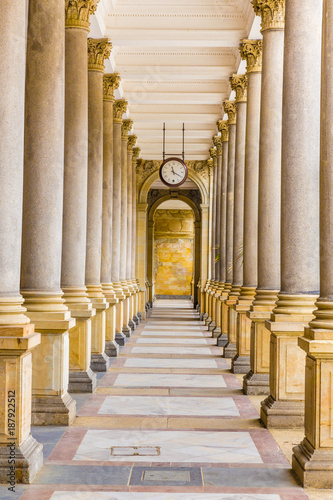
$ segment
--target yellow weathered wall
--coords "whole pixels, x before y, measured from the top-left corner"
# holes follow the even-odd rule
[[[193,276],[194,248],[194,215],[192,210],[157,210],[154,219],[154,263],[155,293],[158,295],[191,295],[191,283]]]

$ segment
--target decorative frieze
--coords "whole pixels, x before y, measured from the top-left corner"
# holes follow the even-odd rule
[[[284,30],[285,20],[285,0],[251,0],[256,15],[261,16],[262,22],[261,21],[262,31],[270,29],[274,29],[275,30],[280,29]]]
[[[113,107],[114,117],[114,122],[117,123],[122,123],[122,117],[125,112],[126,114],[128,104],[126,100],[116,100]]]
[[[249,40],[246,39],[242,40],[239,48],[240,52],[241,58],[247,62],[247,73],[256,72],[261,72],[262,68],[262,56],[263,40]]]
[[[236,124],[236,111],[237,113],[236,101],[232,101],[226,100],[223,104],[225,113],[228,115],[228,125]]]
[[[88,50],[88,69],[91,71],[100,71],[104,72],[104,61],[110,57],[112,48],[112,44],[107,38],[99,39],[88,38],[87,42]]]
[[[236,102],[246,102],[247,100],[247,89],[248,79],[247,75],[242,75],[232,74],[229,79],[231,88],[236,94]]]
[[[194,171],[198,174],[204,179],[208,179],[208,170],[207,161],[187,161],[185,162],[188,168]]]
[[[213,143],[216,149],[218,157],[222,155],[222,141],[220,136],[216,135],[213,138]]]
[[[127,120],[123,120],[122,125],[121,132],[121,136],[122,140],[128,140],[128,134],[132,128],[133,126],[133,122],[132,120],[126,119]]]
[[[221,134],[221,138],[222,142],[228,141],[229,137],[229,130],[228,121],[223,120],[219,120],[217,123],[217,125],[218,129]]]
[[[66,18],[65,23],[66,28],[81,28],[89,30],[90,24],[90,15],[95,14],[99,0],[65,0],[65,14]]]
[[[128,135],[128,143],[127,148],[128,152],[133,153],[133,149],[136,143],[137,139],[138,138],[134,135],[130,135],[129,137]]]
[[[104,75],[103,80],[103,99],[106,100],[110,101],[114,101],[114,94],[115,90],[119,87],[121,80],[119,73],[116,73],[112,74]]]

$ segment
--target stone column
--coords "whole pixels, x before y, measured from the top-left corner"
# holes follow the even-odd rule
[[[216,252],[216,210],[217,202],[216,204],[217,181],[217,149],[213,147],[209,149],[210,156],[213,162],[212,175],[213,188],[212,191],[212,201],[211,224],[211,280],[207,288],[208,300],[208,317],[205,322],[206,326],[208,326],[208,331],[213,331],[216,326],[213,307],[214,306],[213,299],[216,291],[217,283],[215,275],[216,268],[215,264]]]
[[[130,318],[130,304],[132,291],[127,280],[127,266],[128,240],[128,180],[127,159],[128,153],[127,149],[128,143],[128,132],[132,129],[133,123],[131,120],[123,120],[121,131],[121,226],[120,237],[121,245],[120,268],[120,281],[125,298],[123,304],[123,322],[122,333],[124,333],[126,337],[130,337],[132,333],[132,329],[129,324]]]
[[[209,292],[211,287],[212,281],[212,260],[213,232],[212,228],[213,224],[212,216],[213,210],[213,181],[214,163],[212,157],[207,160],[208,171],[209,173],[209,208],[208,231],[208,248],[207,263],[206,280],[202,279],[201,282],[202,286],[201,290],[202,302],[202,306],[200,318],[206,323],[209,318],[208,325],[211,321],[209,313]]]
[[[282,129],[281,238],[281,291],[278,296],[278,301],[270,320],[265,323],[271,334],[270,369],[270,396],[262,403],[261,418],[267,427],[290,427],[303,426],[304,412],[305,353],[298,346],[297,339],[312,318],[319,285],[319,164],[320,126],[320,81],[322,0],[296,0],[286,3]],[[311,380],[311,390],[316,391],[313,380]],[[318,409],[312,408],[308,411],[316,411],[318,416]]]
[[[147,251],[147,217],[148,203],[138,203],[137,208],[137,225],[136,248],[136,266],[137,274],[140,290],[141,290],[140,295],[139,309],[142,315],[142,319],[146,319],[146,312],[145,308],[146,302],[146,273]]]
[[[136,276],[136,252],[137,212],[137,197],[136,176],[136,172],[137,160],[140,154],[140,148],[136,147],[137,148],[133,148],[132,163],[132,250],[131,271],[132,281],[137,290],[135,306],[135,313],[133,319],[138,326],[142,318],[142,312],[140,309],[140,304],[141,302],[140,297],[143,292],[141,291],[139,279]]]
[[[96,376],[90,368],[91,356],[91,319],[95,313],[87,294],[85,279],[87,215],[88,142],[88,70],[87,47],[87,34],[89,30],[89,16],[95,12],[97,7],[97,0],[87,0],[75,4],[70,0],[66,0],[65,59],[65,147],[64,170],[64,203],[61,283],[66,304],[71,312],[72,316],[76,318],[76,326],[70,330],[69,337],[70,364],[69,383],[70,392],[92,392],[96,385]]]
[[[136,324],[133,319],[135,312],[136,293],[137,293],[136,287],[132,280],[132,266],[131,268],[132,260],[132,238],[133,212],[132,208],[133,198],[132,194],[133,184],[132,172],[133,168],[133,147],[135,146],[137,138],[134,134],[128,137],[127,148],[127,187],[128,185],[127,194],[127,245],[126,268],[127,283],[132,294],[130,298],[130,313],[128,325],[132,331],[136,329]]]
[[[304,487],[308,488],[333,488],[333,473],[332,468],[333,450],[332,427],[332,384],[333,362],[333,236],[332,232],[333,214],[332,200],[333,192],[333,128],[332,123],[333,101],[332,85],[333,69],[332,59],[333,47],[333,4],[327,0],[323,1],[323,12],[321,108],[321,147],[320,170],[320,296],[316,304],[315,317],[305,329],[304,337],[298,337],[298,344],[306,352],[305,391],[305,438],[294,450],[292,466]],[[319,27],[316,23],[315,30],[316,42],[318,37]]]
[[[232,308],[235,302],[234,298],[229,296],[232,287],[233,279],[233,243],[234,221],[234,191],[235,169],[236,134],[236,101],[224,101],[224,110],[228,115],[229,142],[228,151],[227,195],[226,230],[226,272],[225,293],[228,297],[222,302],[222,334],[226,335],[228,339],[224,352],[224,357],[233,358],[236,353],[236,333],[229,323],[229,308]]]
[[[230,78],[231,89],[236,92],[237,113],[236,136],[235,159],[234,203],[233,251],[233,283],[229,295],[229,303],[234,302],[233,306],[229,308],[229,335],[236,338],[236,345],[237,351],[239,346],[239,340],[237,336],[238,310],[237,306],[241,288],[243,281],[243,254],[244,214],[244,187],[245,165],[245,146],[246,128],[247,106],[247,75],[232,75]],[[231,368],[233,373],[238,373],[241,368],[238,363],[238,353],[233,357]]]
[[[247,314],[252,321],[251,330],[250,370],[244,378],[243,387],[245,393],[254,395],[269,394],[269,365],[270,333],[265,326],[265,320],[269,319],[275,305],[280,287],[280,254],[281,168],[282,116],[283,61],[285,0],[274,2],[270,0],[254,0],[253,3],[256,14],[262,17],[263,53],[259,160],[259,176],[258,265],[258,286],[254,302]]]
[[[227,332],[223,328],[223,304],[228,297],[227,289],[225,289],[226,275],[226,228],[227,216],[226,218],[227,210],[227,183],[228,161],[228,153],[229,137],[228,122],[221,120],[217,123],[218,129],[221,133],[222,149],[222,166],[221,189],[221,199],[220,242],[220,281],[222,288],[219,300],[221,303],[221,334],[218,339],[218,346],[224,347],[228,341]]]
[[[29,324],[29,319],[25,314],[25,310],[20,292],[21,242],[22,220],[24,133],[24,115],[26,18],[26,12],[20,0],[6,0],[1,4],[2,28],[0,46],[0,82],[1,88],[0,103],[2,128],[0,139],[0,276],[0,368],[1,372],[0,387],[0,403],[2,410],[2,417],[0,427],[0,483],[21,482],[29,483],[43,464],[42,446],[31,436],[31,385],[32,373],[31,352],[41,341],[40,334],[34,332],[34,325]],[[8,445],[15,438],[16,471],[8,477],[10,452]],[[16,412],[12,417],[13,421],[8,422],[4,409],[10,410],[9,403],[15,403]]]
[[[122,169],[121,146],[121,139],[122,117],[127,109],[127,102],[124,100],[116,100],[113,107],[114,114],[113,137],[113,199],[112,222],[112,257],[111,276],[114,289],[116,296],[119,301],[116,307],[116,334],[115,339],[119,345],[124,345],[125,341],[125,336],[122,332],[123,324],[123,301],[125,297],[123,291],[120,281],[120,263],[122,250],[121,241],[121,185]]]
[[[68,425],[75,419],[76,405],[68,393],[69,349],[69,340],[68,331],[76,324],[63,300],[60,285],[62,238],[64,154],[64,49],[65,45],[64,32],[64,8],[56,0],[46,3],[36,0],[30,3],[27,52],[25,127],[24,182],[22,248],[21,289],[26,303],[28,316],[42,335],[40,346],[33,352],[32,408],[33,412],[32,421],[34,425]],[[51,29],[41,32],[40,27],[47,17]]]
[[[108,356],[117,356],[119,350],[119,346],[115,340],[116,324],[116,306],[118,299],[115,294],[111,278],[112,258],[112,223],[113,201],[113,117],[114,91],[119,87],[120,81],[120,77],[117,73],[110,75],[104,75],[103,82],[103,199],[102,222],[102,240],[101,263],[101,283],[103,293],[109,306],[106,312],[106,338],[105,351]]]
[[[246,314],[250,309],[254,299],[257,285],[258,235],[258,193],[259,159],[260,114],[261,92],[262,40],[243,40],[240,47],[241,57],[247,61],[248,92],[246,134],[245,165],[244,219],[243,272],[243,283],[238,301],[237,310],[238,314],[237,321],[237,356],[234,363],[238,373],[248,373],[250,366],[251,321]]]
[[[216,239],[215,243],[216,249],[215,268],[216,282],[216,290],[213,298],[214,304],[214,320],[216,325],[213,330],[213,337],[216,338],[221,335],[221,303],[219,299],[223,289],[223,286],[220,279],[220,242],[221,220],[221,193],[222,171],[222,142],[220,136],[217,135],[213,137],[213,142],[217,152],[217,167],[216,174],[217,178],[216,185]]]
[[[110,57],[112,46],[107,39],[95,39],[88,38],[88,189],[87,222],[86,265],[86,283],[88,295],[97,314],[91,320],[91,369],[98,372],[106,372],[110,364],[109,356],[105,353],[106,333],[106,311],[109,305],[102,291],[101,280],[101,261],[102,227],[103,181],[103,86],[104,60]]]

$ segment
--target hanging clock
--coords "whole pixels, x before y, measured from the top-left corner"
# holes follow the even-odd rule
[[[186,165],[184,161],[177,157],[172,157],[163,161],[159,171],[161,181],[169,187],[177,187],[183,184],[186,180],[188,176],[188,170]]]

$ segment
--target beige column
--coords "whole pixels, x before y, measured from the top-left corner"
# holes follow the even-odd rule
[[[72,1],[66,0],[65,58],[65,147],[64,170],[64,200],[62,260],[61,283],[66,304],[71,312],[72,316],[76,318],[76,326],[69,331],[69,357],[70,361],[69,388],[71,392],[92,392],[96,385],[96,376],[90,368],[91,356],[91,319],[95,313],[87,294],[85,279],[87,215],[88,142],[88,70],[87,47],[87,34],[89,30],[89,16],[94,13],[97,7],[97,1],[86,0],[74,6]]]
[[[202,296],[203,306],[200,317],[204,322],[206,326],[211,322],[210,311],[210,297],[209,293],[211,289],[213,283],[212,276],[212,257],[213,235],[213,216],[212,218],[213,210],[213,197],[214,185],[213,183],[214,179],[213,175],[214,169],[214,162],[212,158],[207,159],[207,163],[209,174],[209,209],[208,232],[208,252],[207,267],[208,265],[207,274],[207,279],[202,282]]]
[[[118,298],[116,297],[111,278],[112,258],[112,223],[113,201],[113,117],[114,92],[119,86],[121,77],[117,74],[110,75],[104,75],[103,82],[103,194],[102,217],[102,239],[101,262],[101,283],[103,293],[109,306],[106,312],[106,329],[105,336],[106,338],[105,351],[108,356],[117,356],[119,351],[119,346],[115,340],[116,326],[116,304],[118,304]]]
[[[53,0],[46,5],[40,1],[30,3],[29,11],[25,121],[24,187],[23,206],[21,289],[26,302],[28,316],[42,335],[40,344],[33,354],[32,406],[33,412],[32,421],[34,425],[67,425],[72,422],[76,415],[75,403],[68,393],[69,351],[69,341],[68,330],[74,326],[75,322],[63,300],[60,285],[62,238],[64,154],[64,23],[65,19],[63,7]],[[47,14],[51,29],[46,32],[40,31],[40,24],[44,22]]]
[[[106,311],[109,305],[102,291],[101,280],[101,260],[102,226],[103,182],[103,86],[104,60],[110,57],[112,46],[108,39],[95,39],[88,38],[88,187],[87,220],[86,267],[86,283],[88,295],[97,314],[91,319],[91,369],[96,372],[106,372],[110,364],[110,360],[105,351],[106,335]]]
[[[213,298],[214,302],[214,320],[216,325],[213,331],[213,337],[216,338],[221,335],[221,302],[219,298],[223,290],[223,286],[220,279],[220,243],[221,221],[221,193],[222,171],[222,142],[220,136],[217,135],[213,137],[213,142],[217,152],[217,168],[216,173],[217,177],[216,186],[216,239],[215,243],[216,249],[215,265],[216,285],[216,290]]]
[[[282,130],[281,237],[281,291],[278,296],[278,301],[270,320],[265,322],[271,333],[270,369],[270,396],[262,403],[261,418],[267,427],[290,427],[303,426],[304,412],[305,352],[298,347],[298,337],[312,319],[319,286],[319,156],[320,134],[320,80],[322,1],[295,0],[291,2],[286,2]],[[314,380],[311,380],[311,390],[316,391]],[[319,412],[318,408],[309,410]]]
[[[137,291],[135,298],[135,311],[133,320],[138,326],[142,318],[142,314],[140,309],[141,297],[142,292],[140,287],[140,283],[136,276],[136,245],[137,223],[137,199],[136,174],[137,160],[140,154],[140,148],[136,147],[137,148],[133,148],[132,163],[132,250],[131,271],[132,281]]]
[[[243,40],[240,46],[241,57],[247,61],[248,92],[246,134],[245,165],[244,220],[243,270],[243,283],[237,305],[237,357],[234,362],[238,373],[248,373],[250,366],[251,321],[247,316],[255,296],[257,284],[258,234],[258,193],[259,159],[260,114],[261,92],[262,40]]]
[[[235,298],[229,296],[232,287],[233,279],[233,243],[234,221],[234,191],[235,169],[236,133],[236,101],[224,101],[224,110],[228,115],[229,142],[228,151],[227,195],[226,230],[226,272],[225,293],[228,297],[222,303],[222,333],[228,337],[228,342],[225,346],[224,353],[224,357],[233,358],[236,353],[236,330],[229,322],[229,309],[232,308],[235,302]]]
[[[136,329],[136,324],[133,319],[135,314],[136,292],[136,287],[132,280],[132,240],[133,211],[132,208],[133,198],[132,194],[133,184],[132,172],[133,168],[133,147],[135,146],[137,138],[135,135],[128,136],[127,149],[127,187],[128,185],[127,194],[127,245],[126,268],[127,283],[131,292],[130,303],[129,327],[133,331]]]
[[[258,260],[258,286],[254,302],[247,314],[251,321],[251,337],[250,370],[244,378],[243,387],[245,393],[254,395],[269,394],[269,367],[270,333],[265,326],[265,320],[269,319],[275,305],[280,287],[280,249],[281,173],[282,112],[283,63],[285,0],[274,2],[270,0],[257,0],[253,3],[256,14],[262,16],[263,54],[260,132],[259,167],[259,179]]]
[[[332,233],[333,213],[332,201],[333,157],[333,131],[332,122],[333,100],[332,88],[333,66],[332,62],[333,44],[333,5],[329,0],[323,0],[323,12],[321,108],[321,148],[320,171],[320,296],[316,304],[315,318],[305,330],[304,337],[299,337],[298,344],[306,352],[305,391],[305,438],[294,450],[292,466],[303,486],[307,488],[333,488],[333,477],[332,462],[333,458],[332,409],[333,338],[333,237]],[[317,4],[316,26],[312,23],[316,42],[318,38],[320,8]]]
[[[128,132],[132,129],[133,123],[131,120],[123,120],[121,132],[121,214],[121,228],[120,235],[121,245],[120,268],[120,280],[125,298],[123,302],[123,323],[122,332],[129,338],[133,332],[129,324],[131,307],[130,309],[132,290],[127,279],[127,266],[128,240],[128,180],[127,159],[128,153],[127,149],[128,145]]]
[[[221,134],[222,148],[222,165],[221,188],[221,203],[220,236],[220,281],[222,289],[219,299],[221,306],[221,334],[218,338],[218,346],[223,347],[227,344],[228,340],[227,332],[223,328],[223,304],[228,297],[228,291],[225,287],[226,283],[226,233],[227,211],[227,182],[228,162],[229,130],[227,121],[220,120],[216,123]]]
[[[122,117],[127,109],[127,102],[124,100],[116,100],[113,107],[114,114],[113,137],[113,199],[112,222],[112,257],[111,276],[114,289],[116,296],[119,301],[116,307],[116,332],[115,339],[119,345],[124,345],[125,341],[125,336],[122,332],[123,324],[123,302],[125,298],[120,280],[120,263],[122,250],[121,243],[121,186],[122,168],[121,139]]]
[[[31,351],[41,342],[40,333],[34,333],[34,325],[30,325],[20,293],[21,237],[22,221],[23,169],[24,141],[24,113],[25,69],[26,13],[20,0],[6,0],[1,4],[2,22],[3,22],[0,45],[0,82],[1,88],[0,105],[3,128],[0,137],[0,220],[0,346],[0,368],[1,372],[0,385],[0,403],[2,410],[0,429],[0,482],[29,483],[43,464],[42,446],[31,436],[31,384],[32,374]],[[21,458],[16,463],[16,471],[9,476],[8,460],[10,456],[10,449],[7,444],[15,437],[14,447],[16,456]],[[12,421],[8,422],[8,415],[4,412],[13,396],[16,411]]]
[[[236,92],[237,114],[236,135],[235,158],[234,202],[233,245],[233,280],[232,287],[229,294],[229,302],[233,301],[234,305],[229,308],[229,334],[232,338],[236,338],[236,347],[238,351],[239,341],[237,334],[238,314],[238,300],[243,282],[243,256],[244,212],[244,187],[245,165],[245,146],[246,128],[247,106],[247,75],[232,75],[230,78],[231,89]],[[241,372],[242,368],[239,364],[239,357],[237,352],[232,360],[231,370],[235,373]]]
[[[217,205],[216,201],[217,183],[217,149],[213,147],[209,149],[210,156],[213,162],[212,175],[213,188],[212,191],[212,201],[211,224],[211,280],[207,288],[208,300],[208,317],[205,322],[206,326],[208,326],[208,330],[211,331],[215,330],[216,325],[214,317],[214,296],[216,291],[217,283],[215,276],[215,272],[216,268],[215,264],[216,252],[216,209]]]
[[[140,289],[139,308],[142,318],[140,319],[146,319],[146,312],[145,308],[146,302],[146,276],[147,254],[147,211],[148,207],[147,203],[137,203],[137,224],[136,247],[136,267],[138,280]]]

